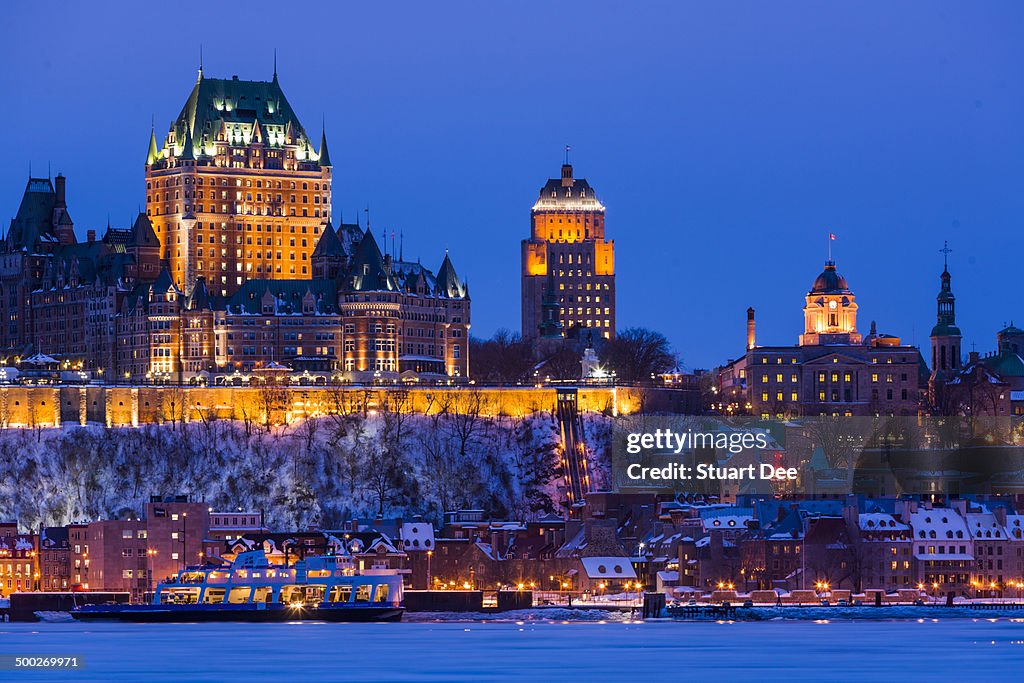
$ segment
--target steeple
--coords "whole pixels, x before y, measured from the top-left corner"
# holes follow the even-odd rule
[[[157,160],[159,156],[155,134],[155,127],[151,126],[151,133],[146,164],[148,166],[152,165]]]
[[[960,369],[960,348],[962,336],[955,319],[955,297],[951,288],[951,276],[948,269],[948,254],[952,251],[946,242],[940,251],[944,257],[944,269],[940,276],[940,291],[936,298],[937,305],[936,324],[933,328],[930,335],[932,350],[932,377],[941,376],[944,380]]]
[[[322,130],[322,136],[319,151],[319,165],[322,167],[328,167],[332,166],[329,153],[326,137],[326,132],[324,127]]]

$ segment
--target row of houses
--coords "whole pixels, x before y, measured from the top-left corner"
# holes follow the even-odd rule
[[[269,530],[258,511],[218,511],[183,498],[150,500],[141,516],[44,528],[36,534],[18,532],[16,523],[0,524],[0,592],[90,590],[129,592],[134,600],[143,600],[156,582],[188,566],[229,562],[239,553],[262,548],[273,565],[286,566],[310,555],[347,555],[359,569],[393,569],[404,575],[407,588],[442,590],[519,588],[567,594],[614,594],[642,589],[706,592],[727,588],[738,592],[832,590],[894,592],[912,590],[972,598],[1017,596],[1024,587],[1024,514],[1015,498],[933,500],[858,497],[788,500],[765,496],[742,496],[729,505],[699,496],[677,498],[603,492],[588,494],[579,520],[551,515],[531,521],[492,520],[478,509],[448,513],[439,527],[420,519],[350,520],[337,529]]]

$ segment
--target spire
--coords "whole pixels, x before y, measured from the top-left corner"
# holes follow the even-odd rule
[[[931,334],[931,337],[961,335],[956,325],[955,314],[955,298],[951,286],[951,275],[948,269],[948,255],[953,250],[948,247],[948,242],[944,242],[944,247],[938,251],[944,255],[944,267],[940,277],[940,291],[936,297],[937,307],[937,323]]]
[[[146,165],[151,166],[157,160],[159,156],[155,134],[155,127],[151,125],[151,136],[150,138],[148,152]]]
[[[195,160],[194,151],[194,143],[190,126],[186,121],[185,128],[185,134],[184,147],[182,153],[181,158],[185,160]]]
[[[319,163],[320,167],[328,167],[332,166],[329,153],[326,137],[325,126],[322,130],[322,136],[319,151]]]
[[[199,49],[199,65],[198,72],[197,81],[201,81],[203,76],[203,48],[201,43]]]
[[[441,267],[437,270],[436,281],[439,292],[444,296],[452,298],[456,298],[464,296],[464,289],[462,284],[459,280],[454,267],[450,259],[447,248]]]
[[[277,82],[278,78],[277,69],[277,49],[275,46],[274,50],[273,63],[273,82]]]

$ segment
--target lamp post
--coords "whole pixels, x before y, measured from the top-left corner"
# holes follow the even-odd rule
[[[431,581],[431,560],[433,551],[428,549],[427,554],[427,581],[426,585],[428,590],[430,589]]]
[[[147,548],[148,570],[148,591],[152,594],[154,590],[153,579],[155,556],[157,553],[156,549],[152,548]]]

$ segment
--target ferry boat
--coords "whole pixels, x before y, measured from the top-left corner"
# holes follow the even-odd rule
[[[356,622],[399,621],[403,613],[403,578],[393,569],[373,569],[356,572],[348,556],[319,556],[306,558],[287,567],[271,566],[263,550],[241,552],[229,566],[186,568],[171,579],[158,584],[152,603],[139,605],[119,604],[85,605],[70,612],[77,620],[114,620],[140,622],[265,621],[335,621]]]

